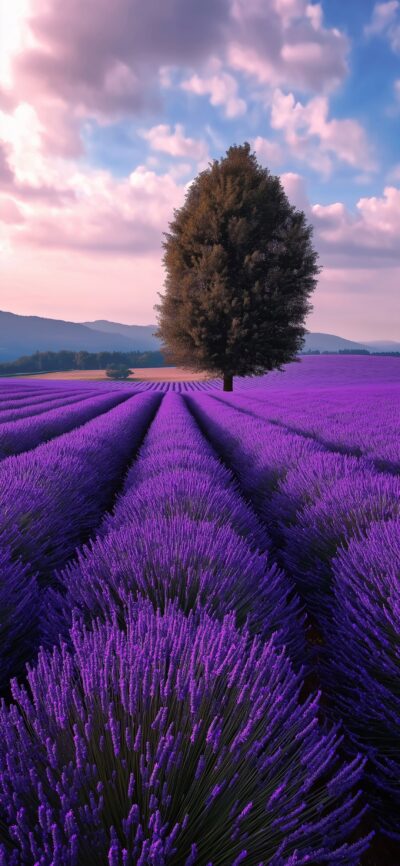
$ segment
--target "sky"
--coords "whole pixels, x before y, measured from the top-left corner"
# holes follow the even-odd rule
[[[303,210],[314,227],[314,243],[322,269],[307,326],[309,330],[331,332],[353,340],[400,339],[400,0],[376,3],[365,0],[323,0],[318,4],[299,0],[67,0],[0,0],[0,308],[17,313],[80,321],[100,319],[140,324],[155,323],[154,305],[163,289],[162,236],[196,174],[224,155],[229,146],[249,141],[261,164],[280,177],[291,203]]]

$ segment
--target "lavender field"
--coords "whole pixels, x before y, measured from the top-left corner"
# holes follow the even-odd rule
[[[4,379],[0,381],[0,866],[347,866],[399,866],[400,855],[400,358],[324,356],[308,358],[263,378],[236,381],[234,393],[223,393],[220,382],[97,383]]]

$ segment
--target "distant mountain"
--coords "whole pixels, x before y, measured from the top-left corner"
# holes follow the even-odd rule
[[[144,326],[134,325],[129,325],[102,320],[95,320],[95,321],[82,323],[85,327],[105,333],[122,335],[130,340],[132,344],[138,351],[157,350],[160,348],[160,340],[153,335],[157,325],[148,325]]]
[[[16,359],[22,355],[30,355],[37,351],[59,351],[64,349],[74,351],[86,350],[91,352],[108,351],[118,351],[125,352],[137,350],[142,351],[153,349],[155,344],[150,332],[155,328],[144,329],[137,325],[139,334],[144,330],[145,334],[139,338],[129,337],[120,332],[114,333],[109,333],[81,324],[35,316],[24,316],[0,311],[0,362]]]
[[[322,352],[326,351],[333,352],[339,352],[339,350],[350,350],[354,351],[359,350],[363,350],[371,348],[367,345],[339,337],[335,335],[317,332],[313,333],[309,332],[306,336],[304,345],[302,351],[304,353],[308,351],[318,351]]]
[[[91,322],[77,323],[34,316],[23,316],[0,311],[0,362],[13,360],[23,355],[30,355],[37,351],[58,351],[63,350],[96,352],[105,351],[152,351],[160,349],[160,340],[153,335],[157,325],[138,326],[99,320]],[[337,352],[343,350],[400,351],[400,344],[393,341],[371,341],[364,344],[342,338],[335,335],[322,333],[307,333],[303,351]]]
[[[369,341],[365,344],[371,351],[378,352],[400,352],[400,342],[389,340],[382,340],[380,341]]]

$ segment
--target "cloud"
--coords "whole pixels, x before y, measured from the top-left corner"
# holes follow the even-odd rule
[[[0,180],[3,190],[7,190],[27,202],[44,201],[54,206],[61,205],[75,197],[74,191],[66,186],[61,166],[56,163],[51,167],[44,158],[42,150],[42,130],[34,109],[27,105],[21,104],[12,115],[0,112]]]
[[[350,212],[343,202],[335,202],[325,205],[310,202],[304,177],[296,173],[290,172],[281,175],[281,180],[290,203],[305,212],[308,220],[314,226],[314,244],[321,257],[321,262],[331,268],[360,268],[385,269],[400,265],[400,248],[397,240],[400,235],[400,188],[390,184],[385,187],[382,196],[360,197],[357,203],[355,212]]]
[[[165,153],[173,157],[185,157],[198,162],[206,164],[208,159],[208,151],[207,144],[203,141],[194,139],[189,137],[185,137],[183,125],[178,123],[172,132],[170,125],[160,124],[147,130],[139,130],[139,134],[148,141],[151,149]]]
[[[374,170],[376,167],[365,132],[359,123],[353,119],[328,119],[329,105],[326,95],[312,98],[306,105],[296,100],[293,93],[285,94],[277,88],[273,93],[271,107],[271,125],[273,129],[282,131],[287,146],[294,157],[303,161],[328,177],[333,167],[332,158],[358,169],[361,167],[365,170]]]
[[[33,201],[33,188],[13,182],[10,187],[16,206],[24,205],[24,223],[10,233],[10,242],[17,246],[30,246],[44,250],[63,250],[78,251],[91,255],[120,255],[132,257],[154,253],[160,256],[161,250],[162,232],[166,230],[174,208],[183,203],[185,188],[170,174],[159,175],[142,164],[125,179],[116,181],[108,172],[91,170],[79,171],[71,167],[64,166],[66,190],[70,195],[61,201],[59,191],[48,186],[38,189]]]
[[[151,0],[143,5],[137,0],[85,0],[69,0],[61,5],[57,0],[15,0],[10,18],[14,23],[8,36],[6,85],[0,93],[0,98],[10,110],[22,100],[31,103],[46,129],[42,144],[50,151],[66,156],[78,156],[83,151],[78,129],[83,119],[89,116],[102,123],[148,112],[160,111],[163,105],[163,89],[175,85],[172,70],[179,71],[187,89],[209,96],[213,105],[222,107],[227,117],[233,118],[245,113],[246,103],[238,94],[237,82],[232,74],[236,69],[266,86],[293,86],[314,92],[330,90],[343,80],[347,72],[348,39],[335,28],[324,28],[321,6],[300,0],[203,0]]]
[[[398,241],[400,234],[400,189],[394,186],[386,186],[381,197],[364,197],[359,199],[356,206],[357,210],[355,214],[350,213],[341,202],[328,205],[314,204],[311,209],[319,249],[331,266],[364,267],[372,266],[379,269],[395,265],[400,266],[400,249]]]
[[[209,74],[203,77],[197,74],[192,75],[189,79],[184,80],[180,85],[182,89],[197,95],[209,95],[211,105],[223,107],[226,118],[233,118],[245,114],[247,107],[245,101],[238,96],[238,84],[234,77],[228,73],[222,71],[220,61],[213,59],[209,65]]]
[[[277,166],[282,163],[284,156],[283,148],[281,144],[261,136],[257,136],[251,143],[252,148],[256,151],[259,161],[266,164],[268,168],[271,166]]]
[[[7,196],[2,196],[0,199],[0,222],[12,225],[19,224],[24,222],[24,217],[20,209],[14,200]]]
[[[149,0],[145,5],[136,0],[116,0],[111,4],[106,0],[74,0],[61,4],[56,0],[36,0],[27,20],[33,43],[14,60],[14,72],[18,84],[25,85],[25,95],[57,95],[73,105],[80,105],[87,111],[99,111],[107,114],[130,113],[139,110],[151,100],[158,102],[156,90],[158,68],[172,63],[185,65],[202,61],[216,47],[220,45],[229,10],[228,0],[205,0],[200,4],[192,0]]]
[[[378,3],[374,5],[371,21],[364,27],[364,34],[368,37],[381,36],[387,39],[392,49],[396,53],[400,53],[400,4],[399,0],[388,0],[388,2]]]
[[[347,37],[336,28],[324,28],[321,4],[310,4],[303,0],[251,0],[235,0],[233,10],[236,26],[231,35],[228,48],[228,59],[232,68],[247,74],[266,87],[286,87],[299,89],[309,92],[326,92],[335,88],[347,75],[347,55],[349,48]]]
[[[290,203],[300,210],[303,210],[309,217],[311,210],[311,206],[309,201],[304,178],[299,174],[292,172],[288,172],[281,175],[281,181]]]

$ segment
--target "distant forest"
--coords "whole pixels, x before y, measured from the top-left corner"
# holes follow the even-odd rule
[[[340,355],[362,355],[400,357],[400,352],[396,351],[388,351],[380,352],[363,349],[340,349],[337,351],[327,350],[309,349],[300,353],[303,355]]]
[[[13,361],[0,363],[0,375],[43,372],[52,372],[76,370],[103,369],[124,367],[135,368],[163,367],[167,365],[163,356],[160,351],[104,352],[92,353],[85,351],[71,351],[63,350],[58,352],[46,351],[36,352],[31,355],[23,356]]]
[[[23,356],[13,361],[0,363],[0,376],[7,375],[29,373],[54,372],[76,370],[81,370],[119,368],[145,368],[174,366],[167,363],[162,353],[158,351],[106,352],[91,353],[86,351],[71,351],[63,350],[58,352],[48,351],[36,352],[31,355]],[[370,355],[393,356],[400,357],[400,352],[370,352],[366,350],[341,350],[337,352],[313,350],[308,350],[301,355]]]

